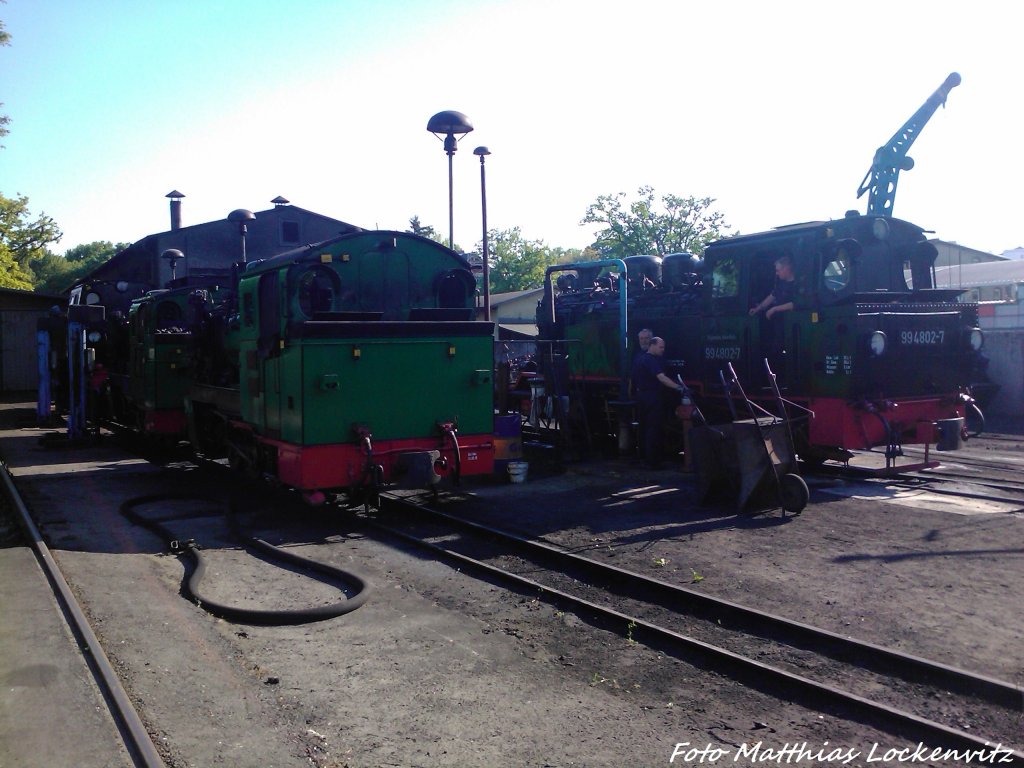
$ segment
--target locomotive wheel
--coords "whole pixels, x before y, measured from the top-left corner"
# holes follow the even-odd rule
[[[794,514],[800,513],[809,501],[809,488],[801,476],[793,474],[785,474],[779,478],[779,488],[780,502],[784,510]]]

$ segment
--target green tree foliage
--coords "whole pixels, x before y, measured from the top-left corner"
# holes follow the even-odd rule
[[[506,230],[493,230],[488,233],[489,247],[488,257],[491,289],[491,293],[500,293],[531,289],[542,285],[546,268],[558,262],[559,257],[565,256],[568,252],[563,249],[547,247],[542,241],[532,241],[524,238],[519,227]]]
[[[588,207],[581,224],[598,224],[603,225],[592,248],[600,254],[600,258],[624,258],[629,256],[647,254],[663,256],[673,253],[684,252],[701,254],[707,244],[721,237],[731,227],[725,223],[724,215],[711,209],[713,198],[680,197],[669,193],[660,197],[660,210],[652,186],[641,186],[634,201],[627,201],[625,193],[601,196]]]
[[[13,257],[5,245],[0,241],[0,287],[27,290],[33,290],[33,276],[24,270],[21,266]]]
[[[0,139],[7,135],[9,131],[7,127],[9,123],[9,116],[0,113]],[[9,33],[6,32],[4,22],[0,19],[0,46],[5,46],[9,45],[10,37]],[[0,108],[4,105],[0,102]],[[0,144],[0,148],[4,148],[2,144]]]
[[[434,240],[440,241],[437,232],[433,226],[421,224],[418,215],[413,215],[409,221],[409,228],[405,231]]]
[[[28,207],[28,199],[24,195],[9,199],[0,193],[0,249],[6,273],[11,281],[20,282],[27,280],[30,290],[34,281],[33,262],[45,257],[49,245],[58,242],[63,235],[53,220],[43,213],[32,222]],[[22,284],[8,287],[24,287]]]
[[[108,241],[97,241],[72,247],[62,256],[47,251],[45,255],[31,264],[35,277],[36,291],[48,293],[59,293],[68,289],[83,276],[104,263],[117,253],[128,247],[130,243],[112,243]]]

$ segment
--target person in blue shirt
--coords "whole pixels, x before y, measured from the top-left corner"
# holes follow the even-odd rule
[[[678,392],[682,392],[682,386],[668,377],[665,373],[663,357],[665,350],[665,340],[660,337],[653,337],[647,351],[637,358],[633,370],[634,395],[637,406],[637,413],[640,426],[642,458],[653,468],[658,468],[662,462],[663,442],[663,424],[665,416],[662,398],[663,387]]]

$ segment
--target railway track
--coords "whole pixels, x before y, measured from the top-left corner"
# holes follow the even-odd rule
[[[673,656],[732,677],[752,687],[815,708],[841,712],[845,716],[906,738],[957,750],[991,751],[996,744],[1011,745],[1003,754],[1016,764],[1024,764],[1019,735],[1024,711],[1024,691],[1017,685],[854,639],[632,572],[511,532],[496,529],[392,495],[383,496],[380,516],[371,523],[384,531],[521,591],[536,594],[588,621]]]
[[[165,764],[134,705],[123,687],[117,674],[106,655],[85,614],[30,515],[13,482],[6,466],[0,461],[0,490],[13,511],[53,592],[54,597],[91,673],[130,757],[137,768],[164,768]]]

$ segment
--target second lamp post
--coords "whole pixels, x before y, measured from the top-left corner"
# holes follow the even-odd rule
[[[485,157],[491,153],[486,146],[480,146],[473,151],[480,159],[481,190],[482,212],[482,250],[484,317],[486,321],[491,321],[490,306],[488,238],[487,215],[485,169]]]

